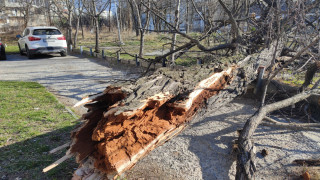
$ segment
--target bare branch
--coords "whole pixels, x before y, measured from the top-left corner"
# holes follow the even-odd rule
[[[305,130],[316,131],[320,131],[320,123],[285,123],[279,122],[269,117],[264,117],[263,121],[264,120],[269,122],[270,123],[262,122],[261,125],[268,126],[283,128],[286,128],[296,130]]]

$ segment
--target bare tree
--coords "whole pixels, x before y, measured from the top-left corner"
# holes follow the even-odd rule
[[[149,10],[146,11],[146,18],[144,26],[142,23],[142,15],[141,8],[138,8],[142,6],[140,4],[139,7],[135,0],[132,0],[132,3],[135,8],[134,14],[135,12],[135,17],[137,18],[138,24],[140,35],[140,42],[139,57],[141,58],[143,57],[144,41],[144,37],[149,20],[150,16]],[[148,0],[147,3],[148,10],[150,7],[150,0]]]
[[[83,3],[85,9],[86,9],[85,13],[89,15],[92,19],[93,18],[95,30],[95,52],[98,53],[100,52],[99,45],[99,19],[101,15],[106,9],[110,4],[110,0],[105,1],[103,0],[89,0]]]
[[[117,23],[118,37],[119,43],[120,45],[124,44],[121,37],[121,26],[119,18],[120,18],[119,16],[121,15],[119,15],[121,10],[120,5],[120,0],[119,0],[119,4],[118,6],[116,2],[117,9],[116,12],[116,19]]]
[[[76,4],[76,8],[74,8],[74,13],[76,20],[76,28],[74,36],[74,45],[75,49],[77,47],[78,33],[80,24],[80,20],[83,13],[83,1],[81,0],[77,0]]]
[[[27,27],[30,19],[30,15],[32,14],[33,10],[32,11],[34,0],[18,0],[18,2],[20,6],[20,11],[23,15],[24,23],[24,28]]]
[[[175,29],[179,29],[179,25],[180,13],[180,8],[181,0],[177,0],[176,8],[175,13],[175,19],[174,23]],[[175,49],[176,43],[177,33],[174,32],[172,36],[171,49],[171,51],[174,51]],[[171,56],[171,65],[175,66],[175,54],[174,52]]]
[[[53,4],[52,8],[57,12],[54,13],[59,16],[60,20],[62,23],[66,22],[67,31],[67,35],[66,36],[68,49],[70,52],[71,45],[73,44],[72,39],[72,24],[73,14],[75,6],[75,0],[53,0]]]

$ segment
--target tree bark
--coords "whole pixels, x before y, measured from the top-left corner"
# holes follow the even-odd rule
[[[67,33],[67,41],[68,49],[69,53],[71,51],[72,39],[72,17],[71,13],[72,12],[68,12],[68,18]],[[68,10],[70,11],[70,9]]]
[[[177,0],[177,3],[175,13],[175,25],[174,25],[176,29],[179,29],[179,25],[180,13],[180,8],[181,0]],[[177,33],[173,33],[172,37],[171,48],[170,50],[173,51],[175,50],[176,43]],[[171,56],[171,66],[175,66],[175,54],[174,52]]]
[[[190,26],[189,23],[189,0],[186,0],[186,32],[188,35]]]
[[[110,2],[109,11],[108,19],[109,23],[109,27],[108,28],[110,33],[111,31],[111,10],[112,2]]]
[[[118,32],[118,36],[119,44],[122,45],[123,43],[121,36],[120,22],[118,14],[118,11],[120,11],[119,7],[118,9],[117,7],[116,14],[117,28]]]
[[[84,164],[76,172],[84,171],[89,167],[85,166],[88,158],[94,161],[94,172],[107,175],[120,174],[129,169],[142,157],[158,146],[183,130],[198,110],[211,104],[218,106],[222,104],[219,101],[227,102],[234,98],[227,99],[224,92],[218,93],[221,89],[228,88],[228,94],[244,92],[239,87],[238,80],[244,81],[244,77],[239,73],[238,69],[230,68],[224,71],[210,75],[210,68],[198,70],[189,68],[182,75],[173,70],[163,69],[150,76],[138,80],[132,89],[124,88],[108,87],[103,93],[84,99],[83,103],[92,102],[85,107],[89,108],[89,112],[83,116],[87,122],[72,133],[73,141],[70,152],[76,155],[78,163]],[[237,82],[235,87],[227,85],[234,80]],[[208,99],[213,96],[217,96],[206,103],[206,99]],[[181,83],[178,79],[183,79],[186,84]],[[199,80],[201,85],[197,86]],[[105,151],[105,147],[110,150]]]
[[[74,48],[77,48],[78,35],[80,23],[80,17],[77,18],[76,28],[74,36]]]
[[[99,17],[96,17],[94,18],[95,22],[95,51],[96,53],[100,53],[99,42]]]
[[[139,27],[137,14],[135,13],[135,9],[133,4],[132,1],[128,0],[128,1],[130,5],[130,9],[131,7],[133,21],[136,34],[136,36],[139,36],[140,32]]]

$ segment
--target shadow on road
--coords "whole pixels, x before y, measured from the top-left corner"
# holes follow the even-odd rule
[[[31,61],[35,60],[50,59],[55,57],[59,57],[61,55],[56,54],[48,55],[41,54],[33,56],[35,57],[31,59],[29,59],[25,56],[27,55],[13,54],[8,54],[7,57],[7,61],[27,61],[25,60]]]

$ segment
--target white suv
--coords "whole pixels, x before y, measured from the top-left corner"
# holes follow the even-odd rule
[[[55,27],[27,27],[23,32],[22,36],[17,34],[17,38],[19,38],[18,43],[19,48],[21,56],[25,51],[29,59],[32,58],[36,54],[45,54],[60,53],[61,56],[66,56],[67,54],[67,46],[66,39],[60,31],[60,30]]]

